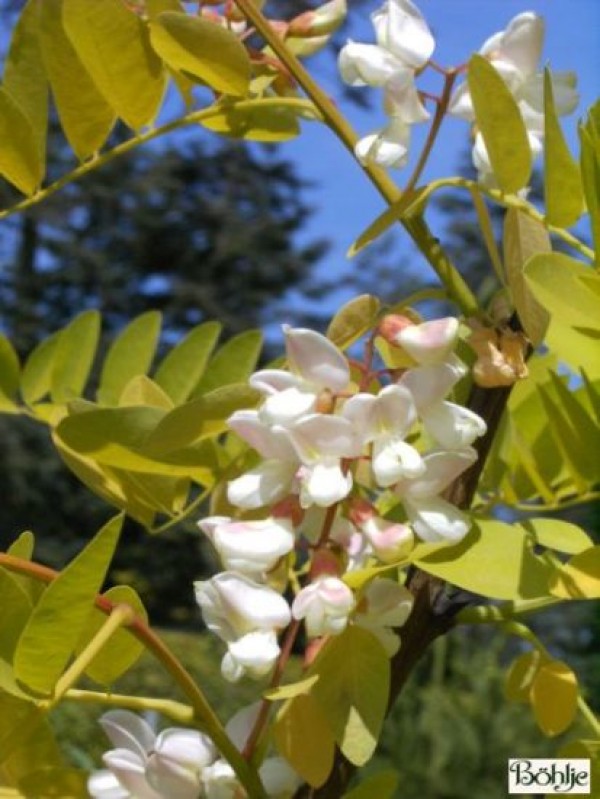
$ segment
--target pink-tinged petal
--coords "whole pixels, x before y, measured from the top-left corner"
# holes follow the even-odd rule
[[[455,346],[458,337],[459,323],[455,317],[448,317],[406,327],[398,333],[397,342],[406,352],[420,364],[424,365],[437,364],[445,361],[452,352]]]
[[[354,606],[354,597],[352,591],[339,578],[331,576],[325,576],[318,578],[301,590],[295,598],[292,607],[292,614],[295,619],[300,620],[304,619],[307,635],[311,637],[317,637],[329,634],[337,634],[343,630],[347,623],[349,614]]]
[[[377,557],[384,562],[389,563],[396,561],[412,549],[414,542],[413,532],[408,525],[390,522],[380,517],[372,517],[359,527],[371,545]]]
[[[228,644],[228,653],[235,663],[251,676],[257,678],[269,672],[273,667],[280,653],[280,650],[275,632],[271,630],[266,631],[262,630],[249,633],[236,641]]]
[[[231,521],[231,517],[219,516],[215,516],[211,517],[206,517],[198,522],[198,527],[204,532],[212,543],[214,540],[214,534],[217,528],[221,525],[229,523]]]
[[[301,384],[301,380],[295,375],[283,370],[261,370],[251,375],[249,382],[250,386],[265,394],[270,395],[293,387],[297,387]]]
[[[438,497],[431,497],[414,501],[405,498],[404,505],[416,535],[424,541],[433,543],[447,541],[456,543],[463,539],[471,527],[471,521],[468,516],[453,505]]]
[[[336,416],[325,414],[312,414],[294,424],[290,430],[290,436],[299,457],[305,465],[312,465],[327,457],[356,457],[361,453],[362,443],[349,420],[341,416]]]
[[[435,47],[435,41],[424,18],[416,6],[409,0],[387,0],[382,7],[370,16],[375,29],[378,44],[391,52],[407,65],[415,69],[422,67],[430,59]]]
[[[248,509],[255,509],[270,505],[282,499],[291,491],[298,465],[277,460],[270,460],[264,462],[254,469],[250,470],[238,478],[228,483],[227,492],[228,501],[237,507]]]
[[[509,23],[502,36],[499,51],[499,57],[512,63],[522,73],[525,78],[535,73],[541,57],[545,31],[543,18],[532,12],[524,12],[513,18]]]
[[[422,415],[423,422],[427,430],[439,445],[446,449],[461,449],[470,445],[479,437],[485,434],[487,427],[483,419],[472,411],[462,406],[445,401],[429,407]]]
[[[143,760],[147,753],[152,749],[156,736],[152,728],[141,716],[126,710],[111,710],[102,715],[99,722],[105,733],[115,748],[128,750]]]
[[[114,774],[110,770],[102,769],[95,772],[88,778],[87,787],[89,794],[94,799],[131,799],[131,794],[119,782]]]
[[[346,358],[328,338],[310,329],[299,328],[293,329],[284,325],[284,331],[286,338],[286,351],[291,370],[302,377],[306,381],[320,389],[329,389],[334,392],[341,392],[347,388],[350,378],[349,366]]]
[[[384,105],[386,113],[390,116],[395,123],[401,122],[405,126],[427,121],[431,116],[421,101],[414,79],[414,73],[410,69],[408,75],[397,73],[385,85]],[[402,134],[404,144],[408,147],[409,140],[407,132]],[[398,126],[397,130],[401,132],[402,128]]]
[[[387,126],[363,137],[356,143],[354,151],[359,162],[364,165],[372,164],[385,168],[401,168],[405,166],[408,160],[408,149],[410,137],[410,129],[402,120],[391,119]]]
[[[300,503],[303,508],[307,508],[313,505],[328,507],[342,500],[350,493],[353,483],[352,476],[349,471],[345,476],[338,461],[329,462],[323,461],[312,466],[302,467],[300,472],[301,476]]]
[[[383,48],[376,45],[362,44],[349,40],[340,52],[338,59],[338,66],[343,81],[351,86],[383,86],[402,65],[398,63],[397,58]]]
[[[462,371],[452,364],[446,363],[417,367],[409,370],[402,375],[398,385],[402,386],[409,391],[420,414],[430,407],[442,401],[461,378],[466,370]]]
[[[284,427],[288,427],[302,417],[314,412],[317,402],[317,394],[313,391],[294,388],[290,388],[268,397],[263,404],[260,411],[260,419],[270,425],[280,425]]]
[[[425,455],[423,459],[426,467],[424,475],[413,480],[403,480],[396,488],[396,492],[401,496],[415,501],[436,496],[442,492],[461,474],[477,460],[477,453],[471,447],[463,450],[447,451],[436,451]]]
[[[404,478],[417,478],[425,472],[425,465],[419,452],[413,447],[405,442],[401,438],[393,436],[387,436],[376,440],[373,446],[372,469],[376,482],[383,487],[391,486]]]
[[[261,418],[259,412],[250,410],[244,410],[233,413],[227,421],[229,428],[256,450],[265,459],[295,460],[294,451],[288,436],[283,429],[277,426],[273,427],[265,423]]]
[[[119,783],[130,792],[135,799],[162,799],[162,795],[154,790],[147,781],[145,774],[146,762],[141,760],[132,752],[126,749],[114,749],[104,754],[103,759],[104,763],[116,777]]]

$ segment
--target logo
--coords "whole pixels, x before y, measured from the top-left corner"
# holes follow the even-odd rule
[[[508,765],[508,788],[509,794],[526,794],[587,795],[591,795],[591,775],[589,759],[535,759],[511,758]]]

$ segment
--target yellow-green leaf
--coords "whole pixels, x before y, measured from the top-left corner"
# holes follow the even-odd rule
[[[505,271],[514,305],[524,329],[535,348],[542,342],[549,323],[549,314],[535,297],[526,282],[523,271],[525,265],[532,256],[551,252],[551,244],[549,236],[542,224],[513,208],[509,208],[506,213],[504,224],[503,245]]]
[[[354,788],[348,792],[344,793],[342,799],[376,799],[390,799],[394,796],[399,782],[400,776],[397,772],[390,770],[378,772],[364,779]]]
[[[28,118],[38,145],[41,169],[40,180],[43,176],[46,156],[46,141],[48,117],[48,82],[42,57],[39,33],[39,4],[34,0],[28,0],[14,29],[9,50],[5,64],[3,85]]]
[[[260,331],[249,330],[234,337],[222,346],[211,359],[199,383],[192,393],[192,399],[221,387],[243,382],[248,379],[255,367],[262,347],[262,335]]]
[[[21,391],[24,401],[30,405],[43,398],[50,390],[55,354],[59,339],[60,333],[55,333],[43,341],[31,352],[24,365],[21,382]]]
[[[297,98],[268,98],[237,102],[228,100],[215,106],[216,114],[201,120],[201,124],[208,129],[220,134],[251,141],[276,142],[289,140],[296,137],[300,132],[298,117],[299,112],[312,106],[304,100]]]
[[[274,727],[274,736],[275,744],[279,752],[308,784],[314,787],[318,787],[325,783],[333,765],[335,749],[335,742],[326,717],[312,696],[308,694],[298,696],[285,703],[279,712]]]
[[[50,391],[52,400],[61,403],[81,396],[90,372],[98,343],[100,328],[100,314],[94,310],[89,310],[79,315],[65,328],[60,332],[53,360]]]
[[[571,154],[560,126],[558,116],[554,102],[551,72],[547,68],[544,73],[544,192],[546,208],[546,218],[549,224],[565,228],[574,224],[582,213],[584,205],[582,186],[579,166]]]
[[[549,596],[548,583],[553,571],[552,567],[533,554],[530,539],[521,527],[492,520],[479,520],[467,536],[459,543],[432,553],[414,561],[423,570],[457,586],[481,595],[495,599],[511,600]]]
[[[41,182],[43,174],[43,165],[41,160],[38,141],[32,125],[25,113],[5,88],[0,87],[0,175],[5,178],[24,194],[31,195],[35,193]]]
[[[600,546],[593,546],[575,555],[564,565],[560,569],[551,583],[551,593],[555,596],[567,599],[589,599],[600,598]]]
[[[0,658],[11,663],[15,647],[23,629],[31,613],[33,606],[31,598],[20,581],[18,576],[11,573],[7,570],[0,568],[0,607],[4,609],[0,616]]]
[[[204,373],[209,358],[217,342],[221,329],[220,322],[208,322],[196,327],[168,353],[158,367],[154,376],[155,382],[170,396],[174,403],[179,404],[186,401]]]
[[[157,114],[166,88],[166,75],[161,61],[150,46],[148,28],[138,15],[121,0],[106,0],[91,3],[87,0],[63,0],[63,19],[65,30],[77,54],[99,91],[118,116],[131,128],[136,131],[152,122]]]
[[[319,675],[317,674],[298,681],[293,683],[289,683],[264,692],[263,696],[270,701],[277,701],[290,699],[302,695],[308,694],[313,686],[319,680]]]
[[[479,54],[474,54],[468,62],[467,78],[478,127],[484,140],[494,174],[501,190],[506,193],[515,193],[527,185],[531,173],[532,157],[526,129],[521,113],[516,102],[503,79],[488,60]]]
[[[120,628],[110,639],[104,647],[96,656],[86,670],[86,674],[97,683],[107,686],[111,685],[123,674],[130,669],[143,653],[144,646],[128,629]],[[122,604],[127,605],[143,620],[147,622],[147,613],[139,596],[134,589],[126,585],[113,587],[103,594],[104,598],[116,605]],[[96,634],[105,623],[107,616],[95,607],[91,611],[87,620],[82,634],[75,647],[75,653],[79,654]]]
[[[168,411],[173,408],[173,403],[170,398],[157,383],[145,375],[136,375],[130,381],[123,390],[119,399],[119,407],[136,406],[147,406],[161,408]]]
[[[77,156],[82,160],[93,154],[101,148],[109,134],[115,121],[115,113],[99,92],[79,58],[64,30],[62,18],[63,0],[45,0],[39,4],[41,41],[42,53],[58,114],[65,136]]]
[[[234,33],[207,19],[183,13],[166,11],[150,22],[150,35],[152,47],[172,69],[197,78],[218,92],[236,96],[243,96],[247,93],[250,77],[250,61],[247,51]]]
[[[537,650],[532,650],[518,656],[512,663],[507,674],[504,692],[506,697],[510,701],[525,703],[529,703],[533,681],[541,664],[541,653]]]
[[[141,315],[128,324],[115,340],[108,351],[101,373],[97,399],[103,404],[116,405],[124,389],[134,376],[147,373],[155,353],[161,326],[161,316],[159,312],[150,311]]]
[[[309,673],[320,677],[310,693],[318,703],[342,752],[355,765],[362,765],[370,759],[376,747],[385,715],[389,693],[390,668],[389,659],[380,642],[368,631],[356,626],[351,626],[338,636],[332,637],[319,654]]]
[[[580,164],[583,188],[590,221],[593,240],[596,251],[596,264],[600,264],[600,100],[596,102],[590,109],[586,120],[579,127],[579,133],[581,148]]]
[[[365,294],[355,298],[347,303],[335,314],[328,327],[326,336],[340,348],[344,349],[350,346],[363,335],[372,328],[375,323],[380,307],[380,302],[375,296]]]
[[[565,731],[573,723],[577,710],[578,687],[577,679],[573,671],[564,663],[560,661],[551,661],[543,664],[537,672],[532,685],[530,698],[537,724],[545,735],[553,737]]]
[[[18,390],[20,379],[20,367],[18,355],[11,343],[4,335],[0,334],[0,392],[8,398],[12,398]]]
[[[574,524],[557,519],[547,518],[532,518],[520,523],[533,537],[536,544],[568,554],[577,554],[593,546],[593,542],[583,529]]]
[[[14,661],[15,677],[35,694],[47,695],[51,693],[56,682],[70,659],[87,619],[95,597],[100,590],[117,543],[123,520],[123,516],[117,516],[108,522],[89,543],[44,591],[20,637],[15,652]]]

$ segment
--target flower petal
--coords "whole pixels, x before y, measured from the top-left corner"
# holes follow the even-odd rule
[[[397,436],[385,436],[376,440],[373,446],[372,471],[379,486],[386,487],[390,486],[404,478],[417,478],[425,472],[425,465],[421,456],[417,450]]]
[[[453,363],[445,362],[428,366],[422,366],[410,369],[402,375],[398,385],[405,387],[411,394],[420,415],[429,407],[442,401],[453,387],[466,373],[466,369],[461,361],[459,366]]]
[[[346,358],[331,341],[324,336],[312,330],[301,328],[294,329],[284,325],[284,331],[286,339],[286,351],[291,370],[313,385],[320,389],[328,388],[334,392],[341,392],[346,388],[350,379],[350,372],[348,363]]]
[[[162,795],[156,792],[147,781],[145,774],[146,762],[129,750],[117,748],[103,754],[103,762],[116,777],[119,783],[136,799],[162,799]]]
[[[284,462],[277,460],[268,460],[234,480],[228,483],[227,494],[228,500],[231,504],[244,509],[255,509],[273,504],[287,495],[292,487],[294,476],[297,470],[297,464]]]
[[[468,516],[453,505],[437,496],[415,500],[404,498],[404,505],[416,535],[424,541],[429,542],[435,542],[450,541],[454,543],[459,542],[468,532],[471,526],[471,522]]]
[[[252,677],[257,678],[269,672],[274,665],[280,653],[276,635],[273,630],[261,630],[249,633],[228,645],[228,654],[235,664]]]
[[[226,569],[252,575],[261,574],[273,567],[281,557],[287,554],[294,548],[295,539],[290,520],[269,518],[264,520],[239,521],[227,519],[213,526],[211,539],[223,562]]]
[[[87,786],[88,791],[93,799],[131,799],[131,795],[129,791],[123,788],[113,773],[105,768],[92,773],[88,779]]]
[[[445,401],[429,407],[422,415],[423,423],[430,434],[444,449],[461,449],[470,445],[479,437],[485,434],[487,426],[482,418],[468,408]]]
[[[370,16],[375,29],[378,44],[391,52],[407,65],[417,69],[423,66],[430,59],[435,47],[435,42],[427,24],[417,7],[409,0],[389,0]]]
[[[362,447],[362,443],[349,420],[341,416],[336,416],[325,414],[312,414],[297,422],[290,429],[290,436],[298,455],[304,464],[312,465],[327,457],[354,457],[360,454]]]
[[[349,40],[341,50],[338,59],[338,66],[343,81],[351,86],[383,86],[394,74],[402,65],[395,56],[385,49],[376,45],[362,44]]]
[[[156,736],[152,728],[141,716],[126,710],[111,710],[102,715],[99,722],[105,733],[115,748],[128,750],[143,760],[148,752],[153,748]]]
[[[388,125],[362,138],[356,143],[354,151],[357,158],[362,165],[373,164],[385,168],[401,168],[405,166],[408,160],[408,149],[410,137],[410,129],[405,123],[398,119],[391,119]]]
[[[469,447],[463,450],[447,451],[436,451],[425,455],[423,459],[426,467],[424,475],[413,480],[405,480],[397,485],[396,492],[404,498],[419,500],[435,496],[443,491],[461,474],[477,460],[477,452]]]
[[[315,505],[322,507],[328,507],[342,500],[350,493],[353,483],[351,471],[345,475],[338,460],[324,460],[311,466],[301,467],[300,474],[301,487],[300,492],[300,501],[301,507],[306,508]]]
[[[241,410],[233,413],[227,421],[228,427],[254,448],[262,457],[268,459],[295,460],[294,450],[288,436],[283,428],[277,426],[273,427],[266,423],[259,412],[251,410]]]
[[[459,323],[455,317],[448,317],[405,327],[397,334],[396,341],[412,358],[422,365],[436,364],[445,361],[453,351],[458,337]]]
[[[397,71],[392,78],[385,85],[384,105],[386,113],[396,121],[409,125],[425,121],[430,118],[430,114],[422,103],[414,81],[414,73],[410,70],[408,76]],[[408,147],[408,136],[404,133],[404,140]]]
[[[499,45],[498,60],[506,60],[515,66],[522,74],[525,79],[535,73],[541,57],[544,37],[544,21],[542,17],[532,12],[524,12],[513,18],[509,23],[503,34]]]

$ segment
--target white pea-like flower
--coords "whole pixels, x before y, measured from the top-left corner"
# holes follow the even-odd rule
[[[298,593],[292,605],[292,614],[295,619],[305,621],[306,632],[309,637],[320,637],[326,635],[335,635],[341,633],[347,625],[349,616],[354,606],[354,597],[352,591],[343,581],[336,577],[328,575],[324,575],[317,578]]]
[[[401,627],[406,621],[411,612],[414,599],[412,594],[407,588],[388,578],[377,577],[369,583],[362,595],[353,618],[355,624],[368,630],[375,635],[383,646],[390,658],[400,649],[400,638],[393,628]]]

